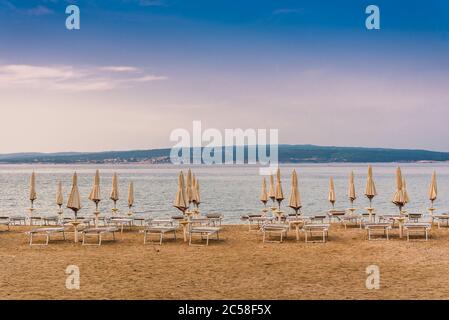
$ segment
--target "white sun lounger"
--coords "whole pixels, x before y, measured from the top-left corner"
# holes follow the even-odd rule
[[[103,236],[108,234],[112,235],[112,238],[115,242],[115,234],[118,230],[118,228],[114,227],[100,227],[96,228],[91,228],[85,229],[81,231],[82,235],[82,245],[96,245],[100,246],[102,244]],[[98,243],[89,244],[86,240],[87,237],[94,237],[98,238]]]
[[[193,218],[189,223],[188,230],[187,230],[189,237],[189,246],[194,245],[192,241],[193,235],[199,235],[203,241],[206,237],[206,246],[208,246],[211,236],[216,236],[216,240],[220,240],[219,233],[222,227],[216,227],[208,225],[210,224],[209,219]]]
[[[343,210],[337,210],[333,209],[328,211],[329,220],[331,223],[333,218],[334,218],[338,221],[336,222],[341,222],[341,218],[347,213]]]
[[[11,223],[8,217],[1,217],[0,220],[0,225],[6,226],[8,231],[10,230],[10,225]]]
[[[262,231],[263,235],[263,242],[278,243],[282,243],[284,239],[284,237],[287,238],[287,233],[290,228],[289,224],[281,223],[266,223],[264,224],[263,224],[260,230]],[[279,241],[272,240],[268,240],[268,239],[272,234],[279,235],[280,239]]]
[[[362,228],[363,218],[361,215],[357,214],[347,214],[343,216],[342,215],[341,220],[346,230],[347,228],[347,226],[352,223],[359,227],[360,229]]]
[[[45,246],[49,244],[50,238],[51,235],[55,235],[62,234],[63,238],[63,240],[66,240],[65,232],[65,228],[63,227],[58,227],[54,228],[39,228],[31,230],[25,233],[29,235],[29,246],[45,245]],[[34,237],[37,237],[40,236],[47,238],[46,239],[45,243],[38,244],[34,243],[33,242]]]
[[[331,224],[317,223],[308,223],[303,226],[303,230],[305,233],[305,242],[317,242],[324,243],[327,241],[328,237],[328,232],[330,225]],[[322,240],[312,240],[317,233],[320,236]]]
[[[436,220],[437,224],[439,230],[443,224],[444,221],[445,223],[445,225],[449,227],[449,214],[441,214],[439,215],[432,215],[432,225]]]
[[[393,224],[389,223],[365,223],[365,228],[367,231],[367,239],[370,240],[379,240],[383,239],[385,240],[389,240],[389,230],[391,230]],[[381,235],[385,236],[385,238],[380,238],[372,239],[371,237],[373,233],[377,233],[378,235],[379,231]]]
[[[142,232],[144,233],[144,244],[146,244],[149,237],[153,234],[159,235],[159,245],[162,245],[164,236],[165,234],[172,233],[175,241],[177,240],[176,233],[180,225],[175,225],[174,221],[170,219],[162,219],[160,220],[148,220],[148,224]],[[149,242],[152,243],[151,239]]]
[[[403,228],[406,233],[407,237],[407,241],[410,241],[410,235],[424,235],[424,241],[428,241],[428,233],[431,228],[431,224],[429,223],[405,223],[403,227]]]

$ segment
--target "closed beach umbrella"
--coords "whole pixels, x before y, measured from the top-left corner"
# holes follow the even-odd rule
[[[200,187],[199,180],[196,178],[195,179],[196,198],[196,205],[198,209],[201,202],[200,189]]]
[[[297,174],[295,170],[292,171],[291,182],[291,191],[289,199],[289,207],[295,210],[295,214],[298,215],[298,212],[302,206],[301,203],[299,190],[298,183]]]
[[[284,199],[283,190],[282,191],[281,175],[279,167],[277,170],[276,177],[276,183],[275,198],[278,203],[279,208],[280,210],[281,203]]]
[[[403,178],[403,180],[402,184],[403,190],[404,204],[406,204],[410,202],[410,199],[407,191],[406,182],[405,178]]]
[[[132,207],[133,207],[135,199],[134,198],[134,186],[133,182],[131,182],[129,183],[128,192],[128,207],[130,211]]]
[[[399,208],[400,212],[405,203],[403,188],[403,182],[402,175],[400,167],[397,167],[396,172],[396,191],[393,197],[392,202]]]
[[[197,191],[197,187],[196,189],[197,181],[195,175],[196,174],[192,174],[192,184],[191,188],[192,196],[192,202],[196,207],[197,205],[198,198]]]
[[[268,195],[266,185],[266,180],[267,179],[263,178],[262,183],[262,188],[260,196],[260,201],[266,206],[267,203],[269,198],[268,199]]]
[[[269,186],[268,196],[272,201],[273,203],[273,205],[276,199],[275,189],[274,184],[274,176],[272,175],[270,175]]]
[[[353,207],[353,203],[356,199],[356,194],[354,180],[354,174],[352,170],[349,177],[348,193],[348,197],[351,203],[352,208]]]
[[[193,196],[194,198],[192,187],[192,178],[193,178],[191,170],[189,169],[187,174],[185,190],[186,200],[189,206],[193,201]]]
[[[336,195],[334,186],[334,182],[332,177],[330,177],[329,184],[329,189],[328,198],[329,202],[331,202],[333,208],[334,208],[336,200]]]
[[[184,183],[184,175],[182,171],[181,171],[178,178],[178,188],[175,200],[173,206],[178,209],[184,213],[187,209],[188,208],[186,200],[185,188]]]
[[[99,170],[96,170],[96,172],[94,178],[94,184],[88,198],[95,203],[96,207],[96,211],[98,212],[98,205],[101,200],[100,187],[100,175]]]
[[[437,187],[436,172],[434,171],[432,175],[431,182],[429,189],[429,199],[431,202],[431,208],[433,208],[433,204],[434,202],[437,198]]]
[[[36,181],[35,172],[33,171],[30,178],[29,191],[29,199],[31,203],[31,208],[32,210],[34,206],[34,202],[37,198],[36,187]]]
[[[56,197],[56,203],[59,207],[61,209],[64,202],[63,197],[62,187],[62,183],[60,182],[58,182]]]
[[[118,177],[116,173],[115,172],[112,178],[112,187],[111,191],[110,198],[114,203],[114,209],[116,209],[116,204],[119,199],[119,194],[118,181]]]
[[[370,208],[372,208],[372,200],[377,194],[377,193],[374,181],[373,176],[372,166],[370,164],[368,167],[367,181],[366,182],[365,195],[369,200],[370,204]]]
[[[72,186],[70,194],[68,200],[67,204],[67,208],[68,208],[74,211],[75,215],[75,221],[77,217],[77,212],[81,209],[81,205],[80,196],[77,184],[77,176],[76,172],[75,172],[72,179]]]

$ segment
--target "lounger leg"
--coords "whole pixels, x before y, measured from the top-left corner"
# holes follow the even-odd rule
[[[207,237],[206,246],[210,245],[209,244],[209,234],[207,234]]]
[[[46,236],[46,245],[50,244],[49,243],[49,240],[50,236],[48,233]]]
[[[33,244],[33,233],[30,233],[30,240],[29,245],[32,246]]]
[[[163,239],[163,233],[161,233],[160,236],[160,240],[159,244],[162,245]]]
[[[98,245],[101,246],[102,240],[102,235],[100,232],[99,237],[99,241]]]
[[[145,229],[144,234],[144,246],[147,242],[147,232]]]
[[[386,230],[387,240],[389,240],[389,229]]]

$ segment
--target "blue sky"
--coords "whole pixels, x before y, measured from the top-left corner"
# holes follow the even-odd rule
[[[449,151],[449,145],[443,137],[449,133],[445,120],[449,115],[449,1],[291,1],[141,0],[77,1],[48,0],[34,1],[0,0],[0,105],[7,123],[0,127],[0,134],[14,133],[18,137],[14,143],[0,144],[0,153],[23,151],[91,151],[171,146],[168,135],[175,128],[191,129],[192,120],[202,120],[204,128],[278,128],[281,143],[309,143],[326,145],[370,146],[432,149]],[[65,7],[72,2],[81,9],[81,31],[65,30]],[[365,7],[371,3],[380,7],[382,29],[369,31],[365,28]],[[69,112],[82,130],[71,132],[62,120]],[[28,130],[37,138],[32,143],[27,136]],[[63,133],[55,138],[54,131]]]

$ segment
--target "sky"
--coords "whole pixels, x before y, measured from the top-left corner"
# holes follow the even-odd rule
[[[322,1],[280,0],[274,1],[182,0],[128,0],[82,1],[46,0],[36,1],[0,0],[0,153],[125,150],[170,147],[176,143],[169,140],[171,131],[180,128],[192,131],[192,121],[201,120],[203,129],[279,129],[279,143],[424,149],[449,151],[449,2],[443,0],[411,1],[373,0]],[[65,9],[70,3],[80,7],[80,30],[67,30]],[[372,3],[380,8],[380,30],[367,30],[365,8]]]

